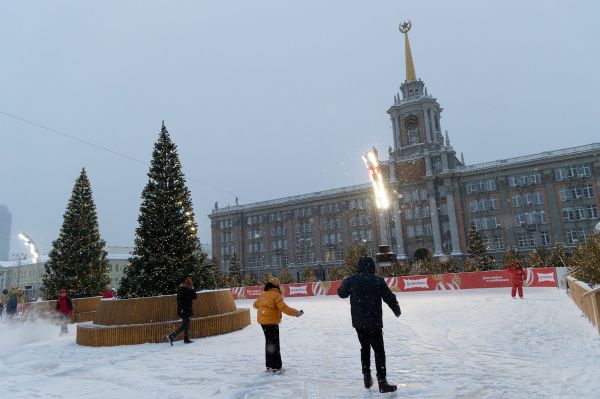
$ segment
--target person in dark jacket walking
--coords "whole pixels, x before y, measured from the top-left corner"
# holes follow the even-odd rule
[[[382,328],[383,328],[382,315],[382,300],[390,307],[396,317],[400,316],[401,310],[396,298],[387,285],[384,279],[375,275],[375,264],[372,258],[364,256],[359,259],[357,267],[357,273],[344,279],[338,290],[338,295],[342,298],[350,297],[352,324],[356,330],[361,347],[361,362],[365,388],[369,389],[373,384],[370,367],[370,352],[371,346],[375,354],[376,371],[380,393],[397,391],[396,385],[389,385],[386,379],[385,353]]]
[[[194,343],[189,338],[189,333],[188,333],[191,321],[191,317],[193,316],[193,302],[197,297],[192,280],[188,278],[177,288],[177,312],[182,320],[182,326],[166,337],[172,347],[175,338],[182,332],[184,333],[184,344]]]

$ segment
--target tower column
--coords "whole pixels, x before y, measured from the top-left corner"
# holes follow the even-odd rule
[[[444,150],[441,154],[441,156],[442,166],[443,172],[448,172],[449,168],[448,161],[448,153],[445,151]]]
[[[392,123],[393,132],[394,148],[395,149],[399,148],[398,137],[397,129],[394,116],[393,118],[392,116],[390,119]]]
[[[424,122],[426,139],[429,143],[430,142],[432,141],[430,129],[429,115],[429,109],[426,109],[424,112]]]
[[[396,239],[396,249],[397,259],[401,259],[403,260],[407,258],[404,247],[403,237],[402,220],[401,222],[400,205],[398,195],[394,195],[393,202],[393,208],[394,232]],[[395,163],[390,162],[389,166],[390,182],[394,187],[397,187],[397,181],[395,169]]]
[[[426,172],[426,176],[432,176],[432,167],[431,156],[428,150],[426,149],[425,148],[424,154],[425,166]]]
[[[399,146],[399,147],[403,147],[405,143],[403,141],[402,137],[401,126],[399,122],[399,118],[398,116],[394,116],[393,118],[393,122],[395,126],[397,134],[397,139]]]
[[[428,190],[430,194],[429,197],[429,203],[431,219],[432,226],[432,230],[434,242],[434,256],[440,256],[444,253],[442,252],[441,239],[441,234],[438,213],[433,184],[431,184],[431,188]]]
[[[452,250],[451,255],[462,255],[459,238],[457,221],[455,205],[453,195],[454,190],[450,180],[446,179],[445,183],[445,187],[447,203],[447,207],[450,229],[451,236]]]

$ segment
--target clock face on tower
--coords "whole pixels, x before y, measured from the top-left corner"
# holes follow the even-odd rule
[[[415,129],[418,127],[418,117],[415,115],[408,115],[410,116],[406,117],[404,121],[406,128],[410,130]]]

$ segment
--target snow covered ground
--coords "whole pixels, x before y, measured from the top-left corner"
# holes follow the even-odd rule
[[[387,308],[384,312],[384,331],[389,381],[399,385],[398,393],[384,395],[363,389],[357,338],[351,326],[348,302],[335,297],[288,298],[289,305],[305,310],[305,316],[298,318],[286,317],[281,327],[283,363],[287,373],[280,375],[264,374],[263,335],[252,310],[253,324],[240,332],[197,340],[190,346],[178,341],[173,348],[166,343],[104,348],[81,347],[75,344],[75,329],[72,325],[68,336],[58,337],[58,327],[42,323],[10,325],[0,324],[0,396],[11,398],[263,398],[360,398],[383,397],[454,398],[598,398],[600,393],[600,338],[562,289],[530,288],[525,290],[526,300],[512,300],[507,289],[444,291],[397,294],[403,313],[397,320]],[[240,300],[237,307],[249,307],[252,301]]]

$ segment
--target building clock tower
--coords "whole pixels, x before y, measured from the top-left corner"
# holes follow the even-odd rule
[[[440,121],[442,109],[436,99],[428,93],[424,82],[416,76],[408,35],[412,25],[410,21],[400,25],[400,31],[404,36],[405,46],[406,78],[400,87],[400,92],[395,95],[393,104],[388,110],[392,124],[394,148],[390,147],[388,161],[390,189],[393,195],[392,238],[399,259],[410,257],[418,250],[424,248],[429,250],[437,257],[445,255],[461,255],[461,252],[454,198],[458,191],[458,186],[452,179],[454,171],[461,165],[452,147],[447,133],[443,136]]]

